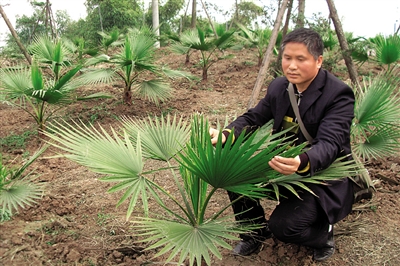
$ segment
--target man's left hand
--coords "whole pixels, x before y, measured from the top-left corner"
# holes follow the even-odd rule
[[[279,156],[275,156],[269,163],[270,167],[277,171],[278,172],[285,175],[289,175],[295,173],[300,165],[300,159],[298,155],[294,158],[287,158]]]

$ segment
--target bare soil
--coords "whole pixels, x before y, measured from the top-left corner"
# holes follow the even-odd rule
[[[0,265],[163,265],[166,257],[153,258],[155,251],[142,251],[147,245],[138,242],[131,228],[131,222],[125,220],[127,203],[115,208],[121,194],[106,193],[112,184],[99,181],[100,176],[75,163],[63,158],[52,158],[58,151],[50,147],[41,158],[34,163],[32,168],[39,176],[37,181],[46,184],[46,189],[42,198],[34,205],[21,210],[10,220],[0,224]],[[306,247],[283,243],[273,238],[265,241],[259,253],[246,257],[239,257],[231,255],[229,250],[221,250],[224,259],[212,258],[212,265],[282,265],[400,265],[400,217],[399,202],[400,180],[400,161],[397,153],[383,160],[367,162],[367,167],[376,185],[377,190],[372,200],[356,204],[352,213],[335,226],[336,251],[332,258],[323,263],[315,263],[312,259],[312,250]],[[101,90],[115,94],[115,99],[97,100],[72,105],[63,110],[54,119],[78,119],[100,123],[104,127],[119,127],[118,116],[125,115],[139,119],[169,113],[189,116],[196,111],[205,114],[211,122],[224,121],[226,116],[231,120],[246,110],[259,70],[255,51],[248,50],[232,52],[233,58],[218,61],[209,70],[209,78],[207,82],[195,82],[182,79],[171,81],[174,88],[174,98],[158,106],[136,97],[132,106],[123,105],[121,99],[122,93],[121,84],[106,85],[99,87],[85,88],[82,94]],[[35,131],[35,121],[22,111],[0,104],[0,138]],[[192,54],[190,63],[186,66],[184,56],[177,56],[162,48],[158,53],[159,61],[174,69],[183,69],[201,77],[201,69],[198,64],[199,54]],[[41,146],[37,135],[33,135],[28,140],[25,147],[15,149],[2,147],[3,164],[19,164]],[[212,202],[210,210],[226,204],[228,200],[225,191],[221,191]],[[174,185],[167,177],[160,174],[154,178],[173,191]],[[333,72],[344,80],[348,80],[344,65],[339,65]],[[275,201],[263,200],[267,215],[271,213],[276,203]],[[269,75],[260,97],[264,95],[268,83],[273,79]],[[157,212],[158,205],[153,202],[150,208],[153,212]],[[366,66],[365,72],[377,70],[372,66]],[[136,211],[130,220],[141,215],[140,211]],[[148,167],[155,167],[156,162],[151,162]]]

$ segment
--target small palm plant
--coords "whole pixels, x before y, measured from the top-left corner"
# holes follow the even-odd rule
[[[374,45],[373,47],[375,52],[374,61],[380,64],[388,65],[386,71],[389,72],[394,68],[390,67],[400,60],[400,37],[397,35],[392,35],[387,37],[381,36],[383,35],[379,35],[371,39],[371,41]]]
[[[241,30],[243,32],[244,38],[245,41],[250,43],[252,47],[253,46],[257,48],[257,52],[258,66],[260,67],[270,40],[272,34],[272,30],[268,29],[259,29],[251,30],[244,26],[244,25],[237,23],[237,25]],[[279,48],[275,46],[274,49],[274,53],[278,55],[278,52]],[[280,34],[278,37],[277,44],[281,43],[280,42],[279,38],[280,39],[282,35]]]
[[[220,247],[232,249],[226,240],[237,239],[235,234],[245,232],[259,225],[246,225],[235,222],[232,215],[222,216],[223,212],[231,205],[227,203],[216,213],[209,214],[208,210],[211,199],[219,189],[232,191],[255,198],[264,196],[264,193],[274,191],[279,196],[279,186],[284,186],[296,194],[294,186],[300,186],[311,192],[306,186],[307,182],[317,183],[354,174],[354,164],[350,161],[338,162],[325,171],[312,177],[302,177],[295,175],[283,176],[272,170],[267,163],[274,155],[294,156],[302,151],[303,145],[295,147],[271,134],[271,128],[260,130],[247,137],[243,132],[233,145],[230,135],[223,149],[220,136],[216,146],[211,145],[208,122],[202,116],[194,115],[190,125],[186,120],[174,118],[149,119],[141,122],[125,117],[121,119],[122,125],[121,134],[111,128],[111,134],[102,128],[98,129],[79,123],[71,125],[67,123],[52,124],[52,130],[56,134],[46,133],[53,145],[67,152],[66,157],[88,167],[93,171],[106,175],[102,180],[108,182],[117,182],[108,192],[125,191],[118,205],[130,198],[127,214],[128,220],[140,197],[144,210],[144,216],[134,220],[136,235],[143,237],[140,242],[150,242],[149,249],[162,247],[156,256],[169,253],[166,263],[177,257],[180,264],[188,258],[190,265],[201,265],[202,261],[211,264],[210,253],[221,259]],[[151,176],[156,170],[146,171],[144,158],[150,158],[166,162],[167,167],[158,170],[170,170],[177,189],[176,193],[170,192],[155,181]],[[148,207],[149,196],[157,202],[165,213],[150,213]]]
[[[12,215],[12,212],[24,207],[29,206],[36,202],[36,200],[40,198],[43,192],[43,186],[34,182],[31,176],[33,172],[27,174],[25,173],[28,167],[46,150],[47,146],[45,146],[40,149],[20,167],[16,169],[12,169],[10,166],[3,165],[1,155],[0,158],[0,215],[2,218],[6,213]]]
[[[223,51],[233,46],[235,41],[234,36],[235,30],[223,31],[219,27],[217,32],[218,36],[206,37],[206,32],[199,28],[197,30],[191,29],[184,32],[182,34],[179,38],[179,41],[175,43],[173,47],[173,51],[179,53],[188,54],[190,50],[200,51],[201,57],[200,64],[202,68],[202,80],[205,81],[208,79],[208,70],[211,66],[213,64],[219,60],[219,57],[215,54],[219,51]]]
[[[119,51],[111,57],[104,54],[88,60],[89,64],[109,63],[110,67],[98,71],[109,80],[117,78],[121,79],[124,83],[123,102],[128,105],[132,105],[132,100],[133,92],[148,99],[157,104],[168,99],[172,96],[172,89],[169,84],[165,81],[165,77],[173,78],[178,77],[193,78],[190,74],[180,71],[175,71],[156,64],[155,56],[156,46],[155,47],[156,39],[154,33],[145,27],[141,29],[131,29],[127,35]],[[149,74],[156,77],[154,78],[145,80],[144,75]]]
[[[393,73],[383,73],[373,78],[369,78],[364,82],[364,86],[356,92],[355,117],[351,129],[351,134],[353,157],[362,161],[373,159],[378,159],[392,156],[400,151],[400,145],[399,141],[400,137],[400,114],[398,110],[400,103],[400,97],[398,89],[400,85],[400,80],[395,70]],[[373,186],[369,176],[365,175],[364,178],[366,185]]]
[[[88,84],[92,84],[103,81],[103,77],[95,72],[86,71],[83,75],[78,75],[84,66],[83,64],[72,65],[72,59],[67,56],[73,55],[71,50],[65,46],[63,40],[59,40],[53,41],[46,37],[35,39],[35,42],[29,47],[34,56],[33,64],[29,67],[24,67],[2,68],[0,71],[0,83],[2,87],[0,90],[0,99],[27,112],[30,116],[34,118],[38,126],[39,130],[43,131],[47,120],[56,112],[61,108],[76,101],[103,98],[109,98],[109,95],[102,93],[97,93],[83,97],[76,96],[76,89]],[[42,68],[46,69],[44,72]]]

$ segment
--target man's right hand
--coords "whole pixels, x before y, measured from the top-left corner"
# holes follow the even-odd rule
[[[210,127],[209,132],[211,139],[212,144],[215,145],[217,143],[219,134],[219,130],[212,128],[211,129]],[[224,134],[221,135],[222,139],[222,143],[223,145],[226,141],[226,138]]]

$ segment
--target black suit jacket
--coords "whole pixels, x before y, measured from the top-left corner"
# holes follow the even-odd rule
[[[351,153],[350,140],[350,129],[354,113],[354,93],[350,87],[325,70],[321,69],[315,78],[303,94],[299,108],[300,114],[306,129],[313,138],[312,146],[306,152],[309,158],[311,175],[328,167],[338,158]],[[284,76],[272,81],[268,88],[267,94],[256,106],[237,118],[227,128],[234,128],[234,133],[237,137],[243,130],[252,131],[260,127],[274,118],[273,131],[278,132],[282,130],[282,121],[291,106],[287,89],[289,82]],[[332,224],[344,218],[351,210],[353,202],[353,192],[351,182],[347,177],[342,180],[331,182],[327,185],[308,185],[318,196],[319,201],[329,220]],[[307,140],[300,131],[298,138],[298,143],[302,143]]]

